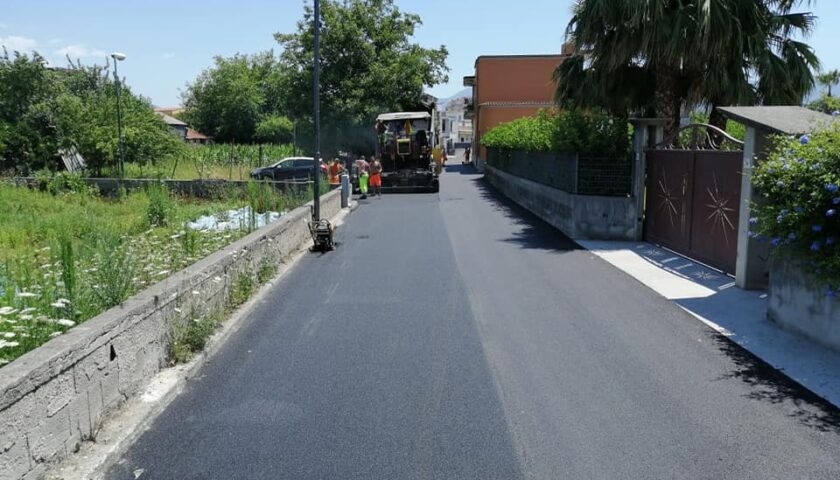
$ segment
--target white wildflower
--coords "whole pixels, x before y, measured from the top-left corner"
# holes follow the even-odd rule
[[[70,327],[75,326],[75,322],[71,320],[67,319],[59,319],[54,323],[56,323],[63,326]]]
[[[20,298],[34,298],[39,296],[36,293],[23,291],[17,293],[16,296]]]
[[[61,331],[57,331],[50,334],[50,337],[56,337],[62,334],[62,332]]]
[[[7,347],[16,347],[20,344],[18,342],[1,340],[0,338],[0,349]]]
[[[21,314],[20,316],[19,314],[19,319],[22,320],[26,321],[31,320],[34,318],[32,315],[28,314]]]
[[[9,360],[4,359],[0,358],[0,366],[4,365],[9,363]]]
[[[170,273],[169,270],[163,270],[159,272],[158,271],[157,275],[160,276],[166,275]]]
[[[16,312],[16,309],[12,307],[8,306],[3,306],[5,307],[0,307],[0,316],[7,315],[9,315]]]
[[[29,314],[35,311],[36,309],[33,307],[27,307],[20,311],[20,314]]]
[[[4,334],[3,332],[3,337],[6,338],[13,338],[17,335],[13,332],[5,332]]]

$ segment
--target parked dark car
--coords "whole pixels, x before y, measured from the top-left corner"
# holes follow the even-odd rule
[[[314,159],[311,157],[292,157],[286,158],[268,166],[255,169],[250,172],[250,176],[255,179],[262,180],[284,181],[293,180],[297,180],[301,181],[310,180],[313,176]],[[327,174],[327,166],[322,160],[320,163],[321,175],[325,177]]]

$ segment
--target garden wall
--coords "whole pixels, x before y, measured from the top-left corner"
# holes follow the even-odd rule
[[[503,194],[564,233],[574,239],[623,240],[635,240],[637,216],[635,201],[630,197],[616,197],[573,194],[513,175],[488,165],[485,171],[485,179]]]
[[[768,295],[768,318],[786,328],[800,332],[811,339],[840,351],[840,301],[825,294],[825,287],[817,287],[806,277],[804,269],[795,261],[782,257],[771,261]]]
[[[142,390],[149,380],[168,363],[169,338],[172,325],[225,308],[232,287],[244,274],[256,278],[259,267],[266,263],[277,264],[311,240],[307,225],[311,210],[309,204],[296,209],[276,222],[258,230],[127,300],[120,306],[111,309],[79,325],[0,369],[0,480],[41,477],[49,464],[75,451],[83,440],[94,439],[104,418],[124,401]],[[340,211],[340,189],[322,196],[322,216],[330,219]]]

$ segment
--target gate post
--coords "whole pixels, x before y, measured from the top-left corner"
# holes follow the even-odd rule
[[[741,187],[741,192],[736,267],[736,285],[745,290],[766,289],[768,282],[767,274],[768,270],[767,260],[769,256],[769,248],[767,244],[763,244],[752,238],[748,234],[750,228],[751,206],[758,198],[753,189],[752,180],[753,171],[756,164],[764,158],[768,144],[768,136],[771,132],[747,124],[744,142]]]
[[[664,136],[665,119],[643,118],[633,118],[629,120],[633,127],[633,135],[632,139],[633,157],[632,195],[634,200],[636,221],[634,231],[634,239],[639,242],[643,237],[646,177],[646,150],[650,147],[661,142]]]

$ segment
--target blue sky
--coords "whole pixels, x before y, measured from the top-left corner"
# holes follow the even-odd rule
[[[209,0],[195,1],[131,0],[4,0],[0,13],[0,44],[25,50],[36,49],[54,63],[63,64],[65,52],[87,63],[102,62],[106,52],[121,51],[129,56],[120,66],[120,72],[136,92],[151,98],[157,106],[170,106],[180,104],[180,91],[204,69],[211,65],[213,56],[258,52],[276,47],[272,33],[293,31],[303,9],[303,0]],[[449,50],[450,82],[430,89],[435,96],[446,97],[461,90],[462,76],[472,74],[474,60],[478,55],[551,53],[559,51],[568,19],[571,0],[396,0],[402,10],[422,15],[424,24],[416,33],[417,41],[427,47],[446,45]],[[836,0],[816,0],[809,8],[819,16],[817,31],[809,40],[826,68],[840,68],[840,3]]]

